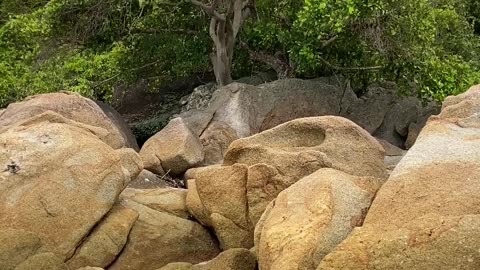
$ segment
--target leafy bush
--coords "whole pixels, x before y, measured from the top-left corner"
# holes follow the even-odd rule
[[[244,37],[252,46],[272,52],[282,51],[293,64],[297,76],[311,77],[341,73],[354,81],[353,85],[362,86],[377,81],[391,80],[397,82],[403,92],[434,100],[441,101],[448,95],[464,91],[471,84],[479,83],[480,67],[480,39],[474,32],[473,25],[478,17],[478,1],[448,0],[371,0],[367,1],[353,0],[338,1],[330,0],[306,0],[302,2],[291,0],[264,0],[258,5],[260,17],[259,23],[249,25]]]
[[[403,93],[441,101],[447,96],[463,91],[473,84],[480,83],[480,3],[474,0],[272,0],[256,0],[256,17],[244,27],[240,40],[252,50],[270,55],[289,65],[296,76],[305,78],[341,74],[349,78],[358,89],[377,81],[396,81]],[[162,0],[5,0],[0,3],[0,107],[29,95],[62,90],[76,91],[86,96],[108,101],[118,86],[126,87],[140,80],[146,81],[152,91],[170,81],[180,77],[212,71],[209,58],[212,46],[208,33],[208,17],[188,1],[171,2]],[[244,47],[239,47],[233,65],[235,77],[242,77],[265,67],[251,60],[249,53]]]

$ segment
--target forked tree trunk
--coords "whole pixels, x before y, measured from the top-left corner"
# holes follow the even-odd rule
[[[254,7],[254,0],[210,0],[212,1],[210,5],[205,4],[197,0],[189,0],[194,4],[202,8],[205,12],[211,16],[209,31],[210,36],[214,44],[214,49],[210,57],[218,85],[223,86],[232,82],[231,71],[234,49],[236,38],[241,28],[246,17],[250,14],[249,9]],[[224,10],[224,12],[220,13],[217,8]]]

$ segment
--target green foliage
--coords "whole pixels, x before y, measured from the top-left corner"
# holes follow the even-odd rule
[[[479,83],[480,54],[479,37],[475,35],[473,25],[480,11],[478,1],[450,0],[345,0],[341,1],[329,0],[306,0],[302,2],[291,0],[263,0],[258,6],[260,17],[259,23],[248,25],[244,38],[251,46],[272,52],[282,51],[295,66],[296,75],[302,77],[311,77],[341,73],[351,79],[354,85],[361,87],[375,81],[391,80],[397,82],[403,92],[416,95],[426,99],[442,100],[448,95],[466,90],[471,84]],[[377,69],[364,69],[364,67],[380,67]]]
[[[63,90],[75,91],[87,96],[109,101],[117,87],[125,88],[142,80],[152,91],[176,78],[213,71],[208,56],[212,46],[208,31],[209,18],[197,7],[186,1],[143,0],[5,0],[0,3],[0,107],[28,95]],[[404,93],[441,101],[448,95],[463,91],[473,84],[480,83],[480,1],[474,0],[256,0],[258,18],[247,22],[240,37],[251,49],[264,52],[290,63],[297,77],[317,77],[341,73],[352,81],[352,85],[361,88],[375,81],[396,81]],[[248,51],[237,49],[233,63],[234,77],[244,76],[261,67],[249,59]],[[366,70],[362,67],[380,67]]]
[[[161,2],[143,2],[141,7],[137,1],[125,0],[106,0],[102,1],[90,0],[50,0],[44,5],[29,13],[14,15],[0,28],[0,93],[0,107],[31,94],[67,90],[78,92],[86,96],[108,101],[112,97],[115,87],[132,85],[141,80],[146,81],[153,92],[160,85],[183,76],[210,71],[208,55],[210,48],[209,37],[206,31],[207,22],[198,9],[185,2],[173,5]],[[6,0],[11,4],[19,0]]]

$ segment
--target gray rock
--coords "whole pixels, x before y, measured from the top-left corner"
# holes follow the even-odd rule
[[[108,105],[104,103],[99,101],[95,101],[96,103],[102,110],[105,114],[116,127],[120,132],[123,137],[125,138],[126,142],[126,147],[132,148],[138,152],[140,149],[137,143],[135,136],[134,136],[132,131],[121,115],[114,109]]]
[[[190,110],[196,110],[203,109],[207,108],[212,95],[217,89],[217,85],[214,83],[210,83],[196,87],[190,95],[183,97],[180,101],[181,105],[183,105],[182,112]]]

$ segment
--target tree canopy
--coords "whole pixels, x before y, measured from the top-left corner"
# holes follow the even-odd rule
[[[247,1],[253,7],[235,39],[233,58],[229,64],[232,78],[248,75],[253,71],[273,69],[282,77],[310,78],[340,74],[350,79],[359,92],[373,82],[394,81],[404,93],[440,101],[448,95],[462,92],[471,85],[480,82],[480,3],[474,0],[263,0]],[[31,94],[65,90],[75,91],[87,96],[108,101],[118,87],[128,87],[142,81],[152,91],[172,80],[194,74],[213,73],[214,69],[209,58],[214,46],[209,30],[212,16],[189,0],[181,1],[149,0],[5,0],[0,3],[0,107]],[[213,0],[202,0],[205,5],[214,4]],[[222,0],[223,7],[227,7],[228,0]]]

